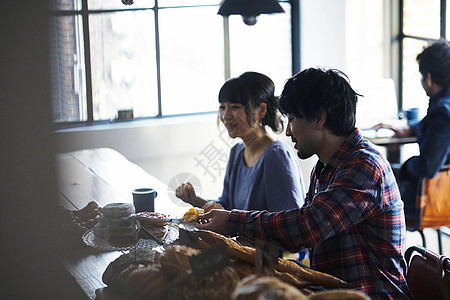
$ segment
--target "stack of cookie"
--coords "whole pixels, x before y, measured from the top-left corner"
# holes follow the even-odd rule
[[[94,228],[94,236],[105,239],[110,245],[117,247],[128,247],[136,244],[139,239],[139,225],[134,216],[135,209],[133,204],[127,203],[110,203],[103,207],[103,214],[100,218],[99,223]]]
[[[143,211],[145,212],[140,212],[135,215],[140,222],[142,227],[143,227],[152,234],[156,237],[159,238],[163,237],[166,233],[168,229],[167,225],[170,220],[167,216],[161,213],[155,212],[151,212]],[[140,236],[145,239],[149,239],[151,238],[143,229],[140,233]]]

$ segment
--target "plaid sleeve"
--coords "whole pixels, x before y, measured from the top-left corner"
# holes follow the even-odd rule
[[[243,231],[243,226],[246,215],[250,212],[246,211],[244,211],[235,209],[233,210],[232,210],[229,217],[227,226],[229,235],[233,236],[242,235]]]
[[[301,238],[293,232],[298,232],[298,220],[299,208],[287,211],[279,212],[275,213],[266,211],[250,211],[232,210],[228,222],[228,233],[233,236],[239,235],[247,238],[251,240],[259,239],[268,241],[279,245],[288,250],[296,251],[298,249],[301,242]]]

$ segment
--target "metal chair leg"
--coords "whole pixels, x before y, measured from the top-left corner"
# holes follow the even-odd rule
[[[422,245],[424,248],[428,248],[426,246],[426,241],[425,236],[423,232],[423,230],[418,230],[419,234],[420,233],[422,240]]]
[[[439,227],[436,231],[437,231],[438,243],[439,254],[442,255],[443,253],[442,245],[441,230]]]

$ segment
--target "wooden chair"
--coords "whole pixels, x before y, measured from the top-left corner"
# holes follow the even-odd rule
[[[425,178],[421,179],[417,188],[416,206],[414,218],[406,220],[408,231],[418,231],[422,237],[423,247],[426,247],[426,240],[423,231],[424,228],[431,228],[436,229],[438,236],[439,253],[442,254],[442,234],[450,236],[450,230],[446,227],[450,226],[450,165],[444,165],[439,171],[437,175],[431,179]]]
[[[439,255],[425,248],[418,246],[413,246],[408,248],[405,254],[405,258],[408,265],[406,280],[414,300],[431,299],[443,299],[447,300],[450,299],[450,258],[443,255]],[[418,252],[418,255],[411,255],[415,252]]]

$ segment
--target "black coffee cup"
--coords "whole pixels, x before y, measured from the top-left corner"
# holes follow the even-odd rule
[[[133,197],[133,201],[135,208],[136,213],[144,211],[154,212],[154,201],[157,196],[157,192],[154,189],[150,188],[139,188],[132,191]]]

